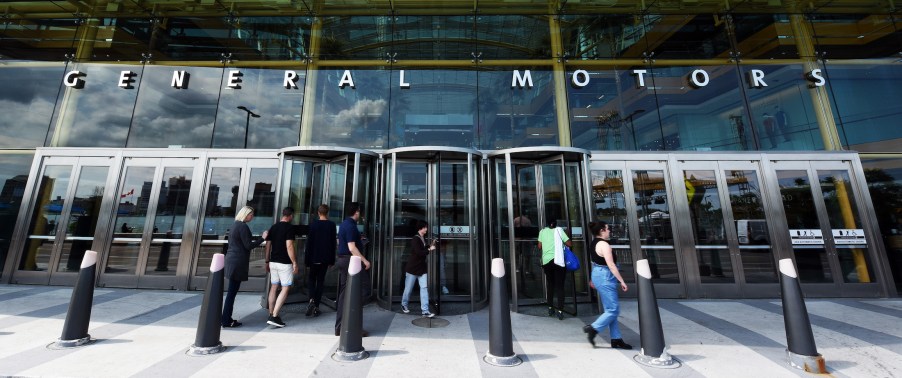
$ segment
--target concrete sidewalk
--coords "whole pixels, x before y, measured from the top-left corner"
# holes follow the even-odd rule
[[[442,318],[451,322],[446,328],[420,328],[410,322],[418,317],[386,311],[372,304],[364,308],[364,325],[372,335],[362,340],[371,358],[353,363],[337,363],[330,358],[339,341],[333,334],[334,312],[325,312],[319,318],[305,318],[303,314],[287,313],[282,316],[288,326],[279,330],[265,324],[267,313],[259,307],[260,294],[241,294],[236,303],[234,316],[244,322],[244,327],[222,330],[221,341],[229,348],[221,354],[191,358],[184,353],[194,340],[203,293],[120,289],[96,289],[90,331],[95,343],[67,350],[47,349],[61,334],[71,292],[71,288],[0,285],[0,375],[19,376],[84,377],[166,376],[229,377],[317,376],[336,377],[600,377],[790,377],[811,375],[789,367],[785,354],[786,343],[780,300],[659,300],[667,345],[683,366],[673,370],[646,368],[632,361],[637,352],[609,349],[604,333],[598,348],[591,348],[580,328],[595,316],[563,319],[512,314],[514,349],[525,361],[513,368],[494,367],[481,361],[488,348],[488,311]],[[818,348],[834,377],[902,377],[902,299],[807,300]],[[622,304],[621,325],[625,340],[639,349],[637,302],[626,300]]]

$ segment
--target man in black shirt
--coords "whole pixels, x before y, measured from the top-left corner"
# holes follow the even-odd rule
[[[305,264],[307,271],[309,302],[305,316],[320,316],[319,306],[321,301],[326,273],[329,268],[335,264],[337,243],[336,224],[328,219],[329,205],[321,204],[317,211],[319,219],[312,222],[309,227],[305,258]]]
[[[280,328],[286,326],[279,316],[279,311],[285,302],[293,282],[293,276],[298,273],[298,266],[296,260],[294,247],[295,233],[295,226],[290,223],[293,218],[294,208],[287,207],[282,210],[282,216],[279,222],[270,227],[267,238],[265,261],[268,263],[267,269],[270,273],[271,286],[268,298],[268,304],[271,311],[267,323]],[[280,285],[282,291],[275,297]]]

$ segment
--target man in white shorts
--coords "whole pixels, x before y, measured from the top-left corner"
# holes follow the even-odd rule
[[[265,259],[267,263],[267,269],[270,273],[271,286],[268,298],[268,307],[271,312],[266,323],[280,328],[286,325],[279,316],[279,312],[286,300],[292,284],[294,274],[298,274],[298,265],[296,261],[294,245],[295,235],[295,226],[291,224],[293,218],[294,208],[287,207],[282,210],[282,218],[268,230]],[[277,297],[277,291],[282,288]]]

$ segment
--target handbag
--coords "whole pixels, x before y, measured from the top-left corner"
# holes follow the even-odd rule
[[[565,263],[565,268],[569,271],[574,271],[580,269],[580,262],[576,255],[572,251],[570,248],[565,245],[563,247],[564,251]]]

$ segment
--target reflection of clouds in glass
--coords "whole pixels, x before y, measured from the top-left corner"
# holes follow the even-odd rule
[[[57,141],[57,146],[82,147],[125,147],[126,140],[137,93],[137,89],[126,89],[118,87],[119,78],[121,71],[141,72],[138,66],[130,66],[99,64],[82,64],[77,68],[87,73],[86,83],[83,89],[78,90],[68,89],[70,101],[76,107],[73,121],[68,130],[63,130]]]
[[[217,100],[219,92],[221,69],[201,69],[193,68],[187,71],[191,74],[188,89],[176,89],[171,87],[172,72],[179,68],[148,67],[144,73],[132,127],[132,135],[128,143],[128,147],[166,147],[170,145],[179,145],[187,147],[209,147],[215,117]]]
[[[26,148],[43,146],[53,109],[53,103],[44,98],[35,97],[28,103],[17,102],[6,100],[0,100],[0,109],[3,109],[3,117],[0,117],[0,147]]]
[[[331,126],[333,132],[350,132],[356,126],[363,125],[365,118],[371,117],[374,118],[381,116],[387,107],[387,101],[384,99],[371,100],[367,99],[363,99],[357,101],[350,109],[346,109],[341,111],[335,116],[334,121]]]
[[[0,177],[4,180],[20,175],[25,175],[29,173],[31,163],[33,159],[33,153],[29,152],[30,153],[18,154],[8,154],[0,155]]]

